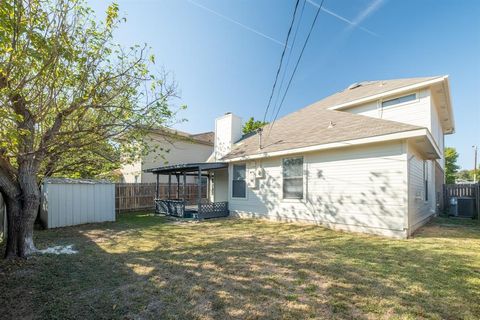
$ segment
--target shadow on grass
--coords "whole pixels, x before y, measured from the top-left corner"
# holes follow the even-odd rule
[[[1,314],[13,318],[29,317],[51,319],[77,319],[119,318],[173,319],[320,318],[422,317],[431,318],[473,318],[480,313],[479,305],[464,301],[479,301],[480,257],[467,250],[456,250],[455,242],[443,242],[429,236],[429,227],[419,233],[416,239],[404,241],[330,231],[319,227],[246,220],[219,220],[193,224],[174,224],[165,219],[146,215],[131,215],[120,218],[118,223],[86,226],[39,232],[37,242],[42,246],[74,243],[80,254],[68,256],[36,256],[18,266],[2,262]]]

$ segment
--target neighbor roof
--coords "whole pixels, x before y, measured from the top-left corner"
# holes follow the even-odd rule
[[[259,148],[259,138],[258,134],[245,138],[234,145],[231,152],[222,158],[226,160],[267,153],[345,141],[372,137],[421,129],[421,127],[399,122],[365,116],[342,111],[330,110],[336,106],[370,96],[417,84],[442,77],[425,77],[423,78],[416,78],[366,82],[354,84],[343,90],[309,106],[287,115],[274,123],[266,125],[263,129],[262,138],[262,149]]]
[[[214,132],[206,132],[202,133],[196,134],[191,134],[190,136],[195,139],[213,144],[214,142]]]
[[[152,130],[152,132],[161,135],[166,135],[177,138],[181,138],[185,140],[208,145],[213,146],[214,140],[214,132],[205,132],[196,134],[192,134],[178,130],[174,129],[166,128],[159,128]]]

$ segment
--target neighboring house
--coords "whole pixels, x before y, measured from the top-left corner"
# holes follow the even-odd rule
[[[409,236],[435,214],[442,200],[442,185],[444,181],[444,135],[454,133],[454,120],[452,111],[448,76],[363,82],[354,84],[344,90],[288,115],[265,127],[262,133],[243,138],[241,132],[241,119],[230,113],[216,120],[215,152],[209,161],[228,162],[228,169],[217,170],[213,175],[211,187],[211,197],[213,201],[227,201],[231,214],[242,217],[257,217],[289,221],[299,221],[316,223],[339,229],[372,233],[401,238]]]
[[[197,134],[192,134],[164,128],[153,131],[145,138],[152,151],[131,164],[123,164],[120,170],[122,177],[122,181],[128,183],[152,183],[156,181],[154,176],[148,173],[144,173],[143,170],[166,165],[173,165],[188,162],[205,162],[213,152],[213,146],[214,132],[208,132]],[[169,178],[162,176],[160,182],[167,182]],[[188,182],[194,182],[195,177],[188,177]],[[174,176],[172,179],[176,181]]]

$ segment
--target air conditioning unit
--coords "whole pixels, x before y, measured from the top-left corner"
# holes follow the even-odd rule
[[[474,218],[475,214],[475,198],[465,197],[460,197],[458,198],[457,199],[457,216],[459,217],[470,218]]]

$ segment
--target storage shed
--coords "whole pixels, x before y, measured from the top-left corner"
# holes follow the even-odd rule
[[[80,224],[110,221],[115,221],[115,185],[107,181],[68,179],[47,179],[43,184],[41,189],[42,193],[42,202],[40,216],[40,220],[45,228],[52,228],[76,225]]]

